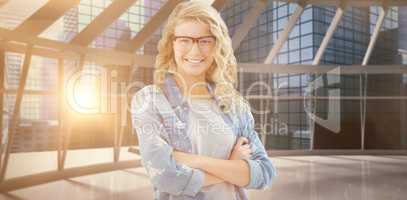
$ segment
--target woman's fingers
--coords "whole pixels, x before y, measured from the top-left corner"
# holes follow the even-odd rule
[[[250,158],[252,153],[248,138],[243,137],[239,137],[233,150],[231,154],[230,159],[239,159]]]
[[[242,149],[242,152],[247,153],[251,153],[253,152],[249,149]]]
[[[241,146],[245,144],[249,144],[249,142],[247,138],[243,137],[239,137],[236,143],[236,146]]]
[[[243,154],[245,154],[247,158],[251,156],[252,155],[252,151],[250,147],[250,145],[245,145],[241,146]]]
[[[252,152],[249,150],[243,150],[242,152],[243,158],[247,158],[247,159],[251,157]]]

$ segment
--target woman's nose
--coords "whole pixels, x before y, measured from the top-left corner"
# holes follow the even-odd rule
[[[197,42],[193,42],[192,46],[189,52],[187,53],[197,54],[201,54],[202,53],[199,47]]]

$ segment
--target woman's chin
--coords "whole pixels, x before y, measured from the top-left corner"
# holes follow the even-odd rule
[[[204,72],[200,71],[199,72],[193,71],[187,71],[186,75],[194,77],[198,77],[204,75]]]
[[[183,71],[187,74],[185,75],[195,76],[199,76],[205,73],[205,71],[207,68],[208,67],[200,66],[186,66]]]

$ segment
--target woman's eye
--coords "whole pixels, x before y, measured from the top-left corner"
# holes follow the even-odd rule
[[[214,41],[211,39],[203,39],[199,41],[200,43],[205,45],[209,45],[213,44]]]
[[[184,44],[186,44],[190,42],[190,40],[186,39],[181,39],[180,42]]]
[[[203,44],[210,44],[212,42],[208,40],[201,40],[200,42]]]

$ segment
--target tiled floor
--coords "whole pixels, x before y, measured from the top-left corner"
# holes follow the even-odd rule
[[[272,188],[259,191],[250,191],[250,199],[297,200],[337,200],[407,200],[407,156],[318,156],[294,157],[276,157],[272,158],[278,170],[278,177],[274,182]],[[116,200],[149,200],[153,199],[151,186],[143,168],[138,168],[95,175],[60,181],[15,191],[0,195],[0,199],[25,199],[29,200],[46,199],[71,200],[103,199]]]

